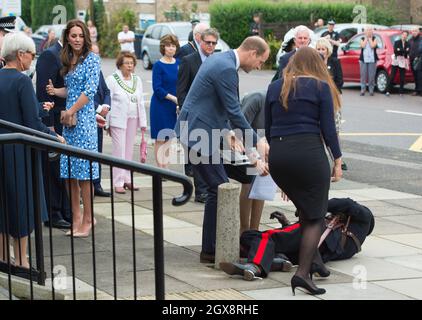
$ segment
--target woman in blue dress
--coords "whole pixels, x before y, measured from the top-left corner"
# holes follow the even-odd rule
[[[72,20],[67,25],[63,39],[63,49],[61,55],[63,67],[62,71],[65,81],[65,88],[54,88],[51,84],[46,87],[49,94],[67,98],[66,103],[66,110],[61,116],[61,121],[64,126],[63,135],[69,145],[92,151],[98,151],[96,114],[94,106],[94,98],[99,84],[100,66],[100,58],[91,51],[91,42],[88,29],[84,23],[78,20]],[[73,237],[88,237],[92,226],[92,209],[90,200],[92,185],[90,181],[91,171],[93,180],[99,178],[99,168],[98,163],[92,163],[92,167],[89,161],[72,157],[62,156],[60,162],[61,178],[70,179],[70,190],[73,219]],[[82,195],[83,209],[83,216],[80,209],[80,194]],[[76,115],[76,127],[72,123],[72,119]]]
[[[155,140],[155,156],[157,164],[160,168],[168,168],[169,149],[170,147],[168,140],[173,137],[172,133],[177,119],[177,104],[176,89],[179,61],[173,58],[180,46],[177,37],[173,35],[164,35],[160,41],[160,51],[163,57],[154,64],[152,82],[154,92],[151,101],[150,116],[151,138]]]

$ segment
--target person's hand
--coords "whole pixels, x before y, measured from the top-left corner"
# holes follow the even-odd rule
[[[106,117],[109,112],[109,107],[104,105],[103,107],[102,105],[102,109],[100,113],[98,114],[101,115],[102,117]]]
[[[52,109],[54,108],[54,102],[44,102],[43,105],[43,109],[48,112]]]
[[[70,109],[62,113],[61,116],[60,120],[64,125],[69,126],[71,124],[71,120],[73,115],[72,110],[71,112]]]
[[[332,173],[331,181],[334,182],[338,182],[342,178],[342,174],[341,161],[335,163]]]
[[[233,134],[229,134],[227,137],[229,146],[232,151],[235,151],[240,153],[244,153],[245,150],[242,141],[236,137],[234,133]]]
[[[49,95],[54,96],[55,96],[55,89],[51,79],[49,79],[49,82],[47,86],[46,85],[46,90]]]
[[[259,153],[264,160],[265,163],[269,163],[268,162],[269,146],[266,139],[265,138],[261,138],[258,142],[257,145],[257,149]]]
[[[60,143],[65,144],[66,144],[66,140],[61,136],[57,134],[57,139],[58,139]]]
[[[269,172],[268,164],[261,160],[257,160],[255,163],[255,167],[257,171],[260,176],[266,176],[270,173]]]
[[[100,115],[102,114],[96,114],[96,120],[98,127],[103,128],[105,127],[106,123],[106,119],[102,116]]]

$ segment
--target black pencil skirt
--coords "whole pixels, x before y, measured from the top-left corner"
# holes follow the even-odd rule
[[[300,217],[307,220],[311,220],[323,218],[327,214],[328,196],[331,176],[330,167],[322,140],[320,136],[315,134],[299,134],[283,137],[271,138],[269,157],[269,168],[271,176],[277,185],[283,190],[299,211]]]

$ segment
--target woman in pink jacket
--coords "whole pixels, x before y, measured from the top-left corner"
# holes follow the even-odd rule
[[[136,134],[138,128],[145,132],[147,125],[147,121],[143,93],[142,80],[133,73],[137,62],[136,56],[132,53],[123,51],[119,55],[116,62],[117,70],[113,74],[108,77],[106,81],[111,93],[111,110],[108,117],[110,132],[112,139],[112,154],[116,157],[127,160],[132,160]],[[116,193],[126,193],[125,189],[134,190],[138,190],[139,188],[131,184],[130,171],[117,168],[113,168],[113,180]]]

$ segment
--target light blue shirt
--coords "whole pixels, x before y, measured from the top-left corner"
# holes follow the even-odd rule
[[[363,57],[364,63],[374,63],[375,61],[374,49],[370,46],[369,39],[363,51]]]
[[[200,47],[198,47],[199,49],[198,51],[200,55],[202,63],[205,61],[208,56],[205,55]]]

